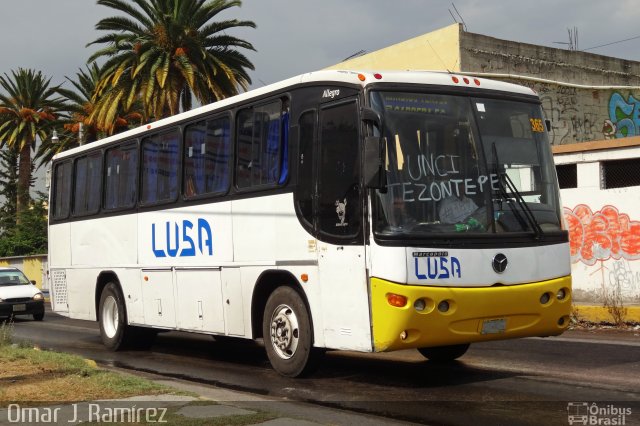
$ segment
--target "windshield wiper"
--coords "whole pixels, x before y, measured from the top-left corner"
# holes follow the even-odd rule
[[[524,229],[526,227],[525,218],[528,223],[530,228],[535,233],[535,239],[539,239],[545,234],[536,219],[533,213],[511,179],[506,172],[500,172],[500,166],[495,141],[492,145],[492,153],[494,164],[494,171],[498,179],[498,184],[500,192],[501,200],[505,200]],[[521,210],[519,210],[512,204],[509,192],[514,195],[515,200]]]

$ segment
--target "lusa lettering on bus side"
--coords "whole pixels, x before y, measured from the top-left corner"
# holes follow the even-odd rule
[[[433,279],[461,278],[461,265],[459,259],[453,256],[449,257],[441,256],[414,256],[415,274],[417,278],[422,280]]]
[[[161,232],[162,225],[156,227],[156,223],[152,223],[152,250],[156,258],[169,257],[193,257],[198,255],[196,248],[195,240],[197,240],[197,249],[201,255],[208,256],[213,256],[212,230],[208,221],[202,218],[197,218],[197,227],[194,231],[194,222],[185,219],[180,222],[173,222],[167,221],[164,223],[165,233],[164,237],[165,247],[159,247],[156,243],[156,232]]]

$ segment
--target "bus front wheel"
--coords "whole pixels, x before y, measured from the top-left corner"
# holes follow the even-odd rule
[[[418,350],[423,356],[431,361],[440,362],[445,362],[452,361],[460,357],[466,353],[470,345],[468,344],[460,344],[458,345],[452,345],[446,346],[432,347],[418,348]]]
[[[270,363],[277,372],[288,377],[298,377],[308,374],[315,368],[322,353],[321,349],[313,348],[313,343],[310,317],[305,303],[297,291],[291,287],[283,286],[277,288],[269,297],[266,304],[263,319],[263,335],[265,347]]]
[[[133,330],[128,326],[126,318],[126,310],[123,298],[119,287],[114,283],[110,281],[104,288],[101,294],[99,308],[99,322],[101,338],[104,345],[110,350],[115,351],[124,348],[130,339],[130,335]]]

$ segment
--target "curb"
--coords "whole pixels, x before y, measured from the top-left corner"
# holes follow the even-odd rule
[[[616,322],[605,306],[574,304],[573,307],[579,319],[597,323],[603,322],[614,323]],[[633,306],[625,306],[621,309],[626,309],[626,315],[624,315],[624,321],[629,322],[640,322],[640,306],[635,305]]]

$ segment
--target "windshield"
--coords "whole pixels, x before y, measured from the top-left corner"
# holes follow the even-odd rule
[[[5,286],[21,285],[26,284],[31,284],[27,277],[21,272],[16,270],[0,270],[0,287]]]
[[[434,94],[374,91],[371,95],[372,107],[382,115],[387,150],[385,165],[387,176],[387,189],[376,191],[374,229],[378,235],[401,235],[407,237],[435,237],[433,233],[473,233],[478,235],[524,232],[540,237],[547,232],[561,230],[561,224],[556,175],[540,106],[534,103]]]

